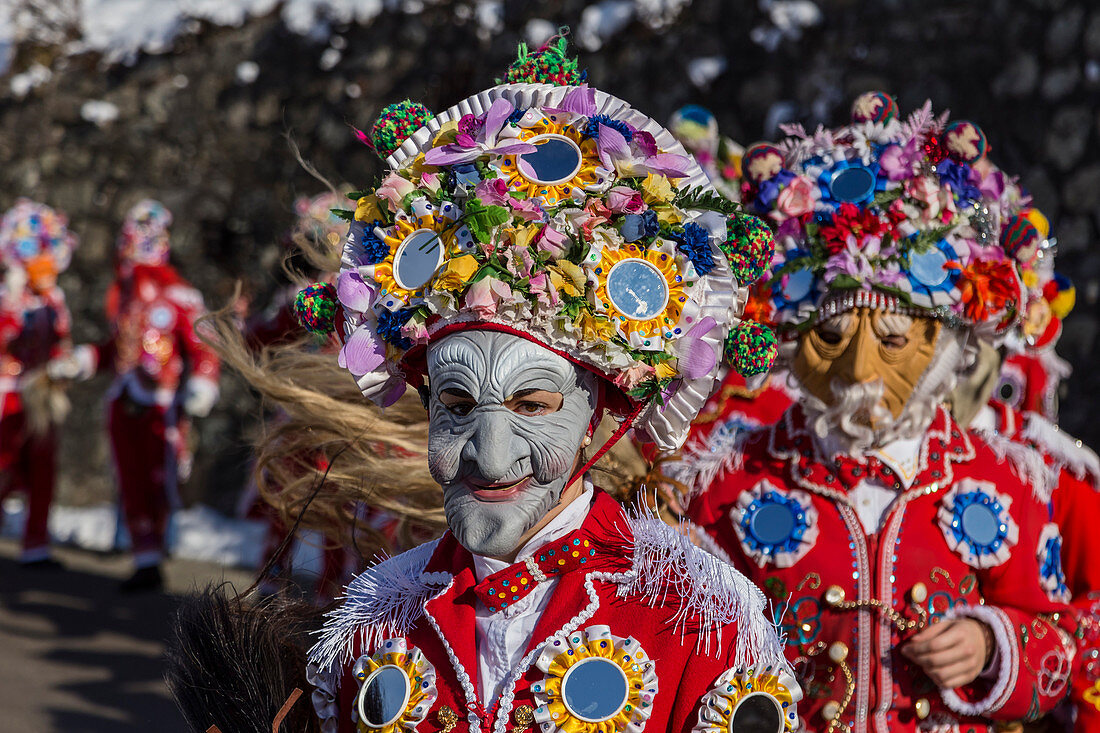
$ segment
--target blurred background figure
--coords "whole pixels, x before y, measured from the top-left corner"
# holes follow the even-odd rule
[[[22,198],[0,220],[0,268],[5,274],[0,289],[0,498],[14,491],[25,492],[27,507],[20,559],[24,564],[49,568],[58,566],[50,554],[47,520],[54,492],[58,427],[70,407],[62,390],[45,374],[48,361],[71,354],[71,320],[63,291],[57,286],[57,276],[69,265],[76,238],[68,231],[66,217],[50,207]]]
[[[142,200],[129,211],[117,241],[116,278],[108,291],[106,309],[111,336],[104,344],[79,346],[72,358],[57,363],[52,371],[59,376],[88,377],[99,370],[111,370],[115,377],[108,394],[108,429],[122,512],[131,538],[135,573],[121,585],[123,590],[160,588],[162,580],[159,566],[165,551],[165,538],[170,512],[179,505],[176,482],[189,476],[191,459],[188,437],[191,416],[207,416],[218,398],[219,362],[196,331],[196,320],[205,313],[201,294],[179,275],[169,261],[169,229],[173,215],[158,201]]]

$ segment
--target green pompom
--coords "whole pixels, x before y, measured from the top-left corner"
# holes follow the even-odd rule
[[[294,312],[299,322],[304,328],[312,333],[325,334],[332,333],[335,329],[335,320],[337,309],[337,294],[334,286],[328,282],[309,285],[297,294],[294,305]]]
[[[568,42],[564,35],[558,35],[553,37],[537,50],[531,53],[525,44],[519,44],[517,59],[508,69],[503,80],[497,83],[542,83],[566,86],[577,86],[585,80],[586,72],[579,70],[577,58],[567,56]]]
[[[736,214],[727,218],[727,235],[725,241],[719,244],[730,263],[733,273],[741,285],[751,285],[761,278],[770,266],[775,251],[774,238],[770,228],[759,218],[746,214]]]
[[[373,127],[370,134],[371,142],[378,154],[384,158],[392,154],[404,141],[433,117],[433,113],[423,104],[406,99],[389,105],[383,109]]]
[[[726,361],[743,377],[748,377],[768,371],[776,359],[778,352],[777,337],[770,327],[751,321],[742,321],[730,333],[725,341],[724,353]]]

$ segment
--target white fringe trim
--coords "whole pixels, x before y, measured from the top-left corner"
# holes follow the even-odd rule
[[[764,595],[754,584],[731,566],[692,544],[686,535],[661,521],[635,512],[627,512],[627,523],[634,537],[633,568],[621,577],[619,595],[638,595],[653,605],[671,600],[680,606],[670,621],[683,636],[689,623],[700,631],[697,644],[703,654],[711,654],[711,636],[715,637],[715,657],[723,651],[722,632],[726,625],[735,623],[737,627],[734,655],[734,667],[749,667],[761,659],[770,663],[784,658],[779,630],[767,614],[768,604]]]
[[[1028,445],[1010,439],[995,431],[973,428],[972,432],[980,438],[995,454],[999,462],[1003,462],[1006,458],[1010,461],[1016,475],[1031,486],[1033,496],[1043,504],[1048,504],[1052,497],[1053,491],[1058,482],[1058,468],[1053,469],[1046,464],[1041,453]]]
[[[451,580],[449,573],[423,573],[439,541],[435,540],[381,562],[360,574],[348,585],[339,607],[328,614],[318,641],[309,652],[309,662],[322,673],[330,671],[338,665],[345,666],[350,663],[356,643],[363,649],[372,648],[387,638],[406,635],[408,631],[424,613],[424,603],[446,587]]]
[[[986,698],[973,702],[964,701],[955,689],[941,689],[941,697],[948,708],[961,715],[985,717],[1001,708],[1008,700],[1017,682],[1020,659],[1020,651],[1016,642],[1014,627],[1009,618],[998,608],[984,605],[959,605],[945,613],[944,619],[972,618],[988,625],[993,632],[997,646],[997,678]]]
[[[1090,448],[1063,431],[1058,426],[1037,413],[1030,412],[1025,414],[1021,437],[1034,443],[1055,462],[1055,472],[1064,468],[1081,481],[1087,480],[1095,489],[1100,490],[1100,457]]]
[[[740,470],[743,466],[744,444],[756,431],[734,421],[720,424],[704,439],[691,441],[683,450],[681,460],[663,465],[663,473],[690,488],[688,495],[682,498],[686,503],[707,489],[713,482],[726,473]]]

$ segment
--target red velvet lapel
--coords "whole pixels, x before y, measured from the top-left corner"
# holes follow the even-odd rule
[[[446,532],[424,570],[434,572],[445,571],[454,575],[450,587],[425,603],[425,611],[435,622],[444,648],[449,647],[454,657],[462,668],[453,670],[456,689],[462,689],[460,681],[462,671],[467,675],[476,697],[478,686],[478,660],[476,640],[475,598],[472,589],[476,581],[471,554],[459,544],[451,533]],[[476,699],[478,706],[482,707],[480,699]]]

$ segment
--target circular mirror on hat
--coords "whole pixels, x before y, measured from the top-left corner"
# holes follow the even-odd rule
[[[616,309],[628,319],[643,321],[654,318],[664,311],[669,299],[669,288],[664,276],[654,265],[640,258],[629,258],[621,261],[613,266],[607,276],[607,289],[608,297]]]
[[[781,733],[785,726],[785,717],[778,700],[772,695],[766,692],[753,692],[739,700],[730,718],[728,727],[729,733]]]
[[[576,142],[562,135],[548,133],[531,137],[527,142],[536,146],[536,151],[517,155],[517,170],[530,182],[544,185],[558,185],[572,180],[580,170],[582,163],[582,153]]]
[[[857,166],[841,168],[833,173],[829,181],[829,189],[834,199],[843,202],[856,203],[865,201],[874,193],[876,182],[876,176],[871,170]]]
[[[413,232],[400,244],[395,253],[393,271],[395,280],[400,287],[409,290],[417,290],[429,281],[443,262],[443,248],[439,233],[430,229],[423,228]]]

